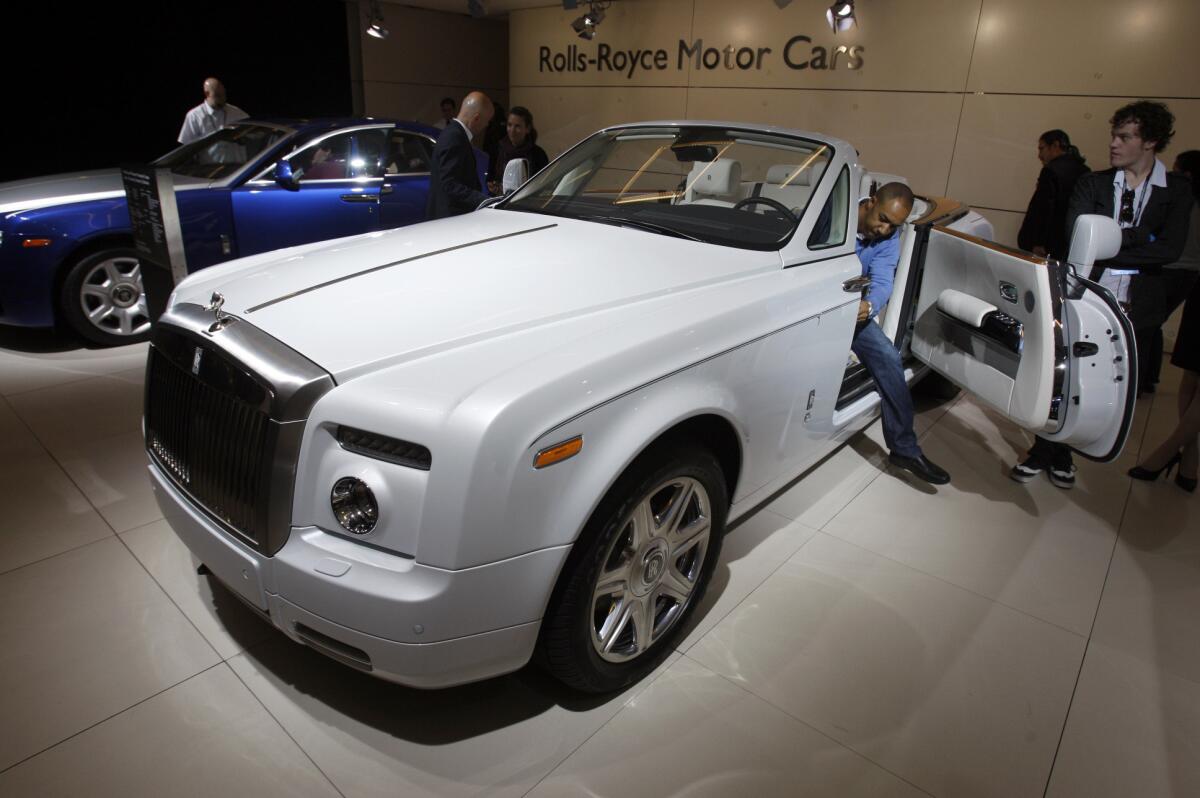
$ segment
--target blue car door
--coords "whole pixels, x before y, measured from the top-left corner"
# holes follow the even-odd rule
[[[424,221],[429,188],[430,164],[434,141],[421,133],[398,129],[394,129],[381,134],[379,142],[387,156],[380,161],[382,184],[380,198],[380,227],[385,229]]]
[[[364,233],[379,228],[379,203],[382,178],[372,176],[367,160],[378,161],[378,156],[368,158],[359,148],[380,137],[379,128],[337,132],[315,139],[287,157],[295,179],[291,187],[280,186],[273,180],[273,169],[233,191],[233,211],[239,257],[295,245]]]

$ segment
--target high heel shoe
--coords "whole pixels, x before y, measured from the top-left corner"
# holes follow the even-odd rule
[[[1197,487],[1197,478],[1191,478],[1185,477],[1180,473],[1176,473],[1175,478],[1176,485],[1188,493],[1194,493]]]
[[[1128,470],[1128,475],[1136,479],[1147,481],[1155,481],[1165,471],[1168,478],[1173,468],[1178,465],[1181,459],[1181,453],[1177,452],[1165,465],[1155,470],[1148,469],[1141,466],[1136,466]],[[1180,478],[1177,474],[1176,480],[1178,484]]]

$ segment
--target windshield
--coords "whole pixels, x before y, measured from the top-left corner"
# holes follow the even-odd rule
[[[551,164],[502,204],[502,208],[616,224],[728,246],[756,249],[778,249],[790,239],[834,153],[830,147],[819,142],[769,134],[700,126],[625,129],[599,133]]]
[[[154,165],[167,167],[175,174],[214,180],[225,179],[258,158],[285,138],[291,135],[292,131],[282,128],[253,124],[235,124],[221,129],[203,138],[174,150],[156,161]]]

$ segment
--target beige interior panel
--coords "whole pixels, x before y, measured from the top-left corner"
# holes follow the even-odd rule
[[[529,108],[534,117],[539,136],[538,142],[552,159],[587,136],[604,127],[622,123],[660,119],[681,118],[684,114],[685,90],[681,88],[631,88],[618,92],[608,88],[563,87],[559,88],[514,86],[511,95],[512,102]]]
[[[682,70],[677,68],[678,39],[689,36],[692,16],[691,4],[674,0],[627,0],[610,6],[594,40],[590,42],[577,37],[570,22],[583,13],[583,9],[565,10],[561,7],[515,10],[510,14],[509,73],[513,87],[536,85],[573,86],[685,86],[691,70],[685,65]],[[666,69],[644,69],[639,66],[618,71],[617,53],[623,51],[626,65],[629,51],[666,51]],[[602,44],[609,48],[605,69],[589,62],[584,69],[554,69],[554,55],[597,59]],[[541,47],[549,48],[551,59],[544,63],[541,58]],[[653,56],[644,63],[653,68]]]
[[[1040,430],[1047,422],[1053,389],[1055,338],[1049,271],[1044,264],[1035,263],[935,228],[930,234],[916,313],[911,349],[914,355],[1027,430]],[[936,301],[948,288],[995,306],[1024,324],[1024,341],[1015,375],[1005,374],[1002,368],[955,345],[945,331],[945,323]],[[1021,301],[1011,304],[1002,299],[998,288],[1002,281],[1015,286]]]
[[[396,83],[384,83],[369,81],[364,83],[364,102],[365,112],[368,116],[397,118],[431,124],[441,118],[440,101],[442,97],[449,96],[459,99],[478,86],[426,84],[419,85]],[[508,93],[507,88],[482,87],[494,100],[508,106]]]
[[[694,70],[691,86],[779,87],[837,89],[892,89],[961,92],[965,86],[981,0],[913,0],[861,3],[858,9],[857,26],[835,35],[823,20],[828,1],[800,0],[782,9],[768,0],[735,3],[728,0],[695,0],[693,31],[689,44],[701,38],[705,49],[735,47],[772,48],[762,59],[762,68],[727,67],[723,56],[717,68]],[[850,70],[847,56],[839,53],[835,69],[828,57],[825,69],[812,69],[815,46],[831,54],[840,46],[860,48],[861,68]],[[796,41],[786,55],[793,64],[810,64],[801,70],[789,67],[784,57],[788,41],[803,34],[812,42]],[[687,33],[686,18],[672,31],[671,46],[678,47],[676,40]]]
[[[1086,0],[987,0],[983,7],[969,82],[969,91],[1053,94],[1075,94],[1121,96],[1149,92],[1171,97],[1195,97],[1200,83],[1200,62],[1196,57],[1196,36],[1200,28],[1200,4],[1194,0],[1128,0],[1121,2]]]
[[[1041,165],[1036,156],[1037,137],[1046,130],[1060,128],[1066,131],[1093,169],[1108,169],[1109,118],[1114,110],[1136,98],[1108,97],[1058,97],[1023,95],[966,95],[948,192],[949,196],[977,207],[1003,209],[1023,213],[1033,192]],[[1169,169],[1175,153],[1200,147],[1200,99],[1165,100],[1176,116],[1176,135],[1172,144],[1161,156]]]
[[[961,100],[959,95],[879,92],[836,92],[793,90],[694,88],[688,91],[687,116],[694,119],[724,119],[748,122],[758,122],[810,130],[844,138],[859,149],[862,163],[871,171],[903,175],[917,192],[938,195],[945,194]]]

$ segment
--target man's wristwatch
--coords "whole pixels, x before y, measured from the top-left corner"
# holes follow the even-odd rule
[[[866,316],[869,320],[873,312],[873,307],[872,303],[868,300],[865,299],[863,300],[867,306],[867,311]]]

